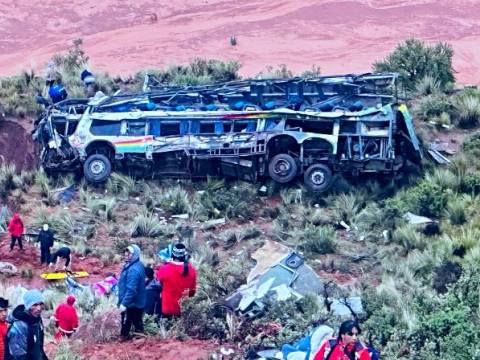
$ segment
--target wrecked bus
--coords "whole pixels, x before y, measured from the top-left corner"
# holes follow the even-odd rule
[[[41,144],[41,164],[47,173],[62,171],[82,171],[86,180],[93,183],[106,182],[113,169],[122,169],[146,176],[185,177],[190,178],[212,176],[231,177],[254,182],[260,179],[270,178],[282,185],[301,177],[306,186],[314,191],[324,191],[329,188],[335,173],[370,173],[393,174],[402,169],[407,160],[419,163],[422,154],[407,106],[398,103],[395,92],[396,73],[375,74],[328,76],[311,79],[297,78],[282,80],[248,80],[201,86],[163,86],[147,75],[143,92],[88,99],[69,99],[54,105],[46,110],[37,127],[34,136]]]

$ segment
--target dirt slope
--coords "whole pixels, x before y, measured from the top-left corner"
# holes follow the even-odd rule
[[[185,0],[167,1],[139,0],[135,2],[123,0],[114,1],[74,0],[64,3],[51,0],[16,2],[0,0],[0,35],[0,69],[0,75],[14,74],[25,68],[35,67],[40,70],[53,54],[66,49],[72,39],[82,37],[94,67],[114,73],[130,73],[143,68],[163,66],[172,63],[186,62],[195,56],[239,60],[243,65],[241,72],[247,76],[257,73],[268,65],[287,64],[289,68],[298,71],[310,68],[312,64],[320,65],[323,73],[361,72],[370,70],[371,63],[391,51],[397,43],[409,37],[417,37],[430,42],[441,40],[451,43],[455,50],[455,68],[462,83],[476,83],[480,81],[480,49],[477,45],[480,38],[480,2],[472,0],[356,0],[344,1],[322,0],[281,0],[273,2],[262,0]],[[238,38],[238,46],[230,46],[229,38],[234,35]]]
[[[29,170],[35,168],[37,164],[37,158],[35,150],[35,145],[30,134],[28,120],[15,119],[11,119],[0,121],[0,164],[4,162],[12,162],[16,165],[17,169],[27,169]]]

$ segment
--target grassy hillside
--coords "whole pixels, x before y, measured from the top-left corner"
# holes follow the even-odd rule
[[[415,115],[416,126],[425,142],[436,138],[463,141],[462,128],[468,128],[470,133],[449,166],[438,167],[426,160],[422,171],[416,169],[395,182],[375,178],[353,182],[338,177],[335,187],[328,194],[312,194],[298,184],[280,188],[269,184],[269,196],[259,196],[257,184],[231,183],[216,179],[197,182],[164,180],[148,181],[115,173],[104,187],[93,188],[68,176],[50,180],[43,172],[19,172],[11,165],[3,164],[0,170],[0,194],[9,207],[25,214],[26,223],[33,229],[48,221],[63,241],[69,244],[79,256],[97,258],[109,268],[121,267],[121,255],[126,245],[136,243],[142,247],[145,263],[154,265],[157,250],[178,239],[183,240],[192,251],[193,261],[199,270],[199,290],[196,297],[184,302],[184,316],[166,329],[147,319],[147,333],[154,338],[176,337],[181,338],[216,339],[234,345],[239,359],[248,348],[260,349],[297,340],[316,324],[325,323],[336,328],[341,321],[326,310],[323,298],[309,297],[270,304],[264,317],[251,320],[221,310],[215,305],[244,282],[253,263],[249,255],[269,240],[279,242],[301,253],[328,285],[326,297],[362,296],[366,312],[360,319],[367,338],[373,338],[384,359],[479,359],[479,344],[480,220],[479,198],[480,188],[480,136],[477,132],[480,119],[480,93],[475,89],[457,89],[451,78],[438,79],[434,69],[428,69],[420,77],[409,78],[404,90]],[[75,342],[56,359],[71,358],[73,352],[80,353],[93,334],[95,342],[112,342],[118,330],[114,300],[102,298],[99,302],[85,295],[78,300],[83,326]],[[0,100],[7,112],[19,115],[36,111],[30,97],[41,87],[41,79],[31,74],[25,74],[16,78],[2,80]],[[158,72],[165,81],[185,83],[206,82],[236,76],[236,66],[197,59],[192,65]],[[88,60],[77,43],[66,56],[55,57],[55,62],[67,71],[62,75],[73,95],[80,88],[78,72]],[[395,56],[411,56],[411,51],[442,60],[451,65],[451,53],[442,48],[432,52],[423,44],[401,44],[383,64],[375,64],[384,70],[397,71]],[[105,76],[100,84],[109,92],[124,86],[137,87],[141,82],[139,76],[128,79],[117,79]],[[67,206],[58,204],[57,197],[58,190],[74,182],[78,190],[78,197]],[[426,228],[411,226],[402,216],[407,212],[434,218],[436,223]],[[50,287],[51,295],[47,307],[48,312],[63,298],[65,289],[61,287]],[[225,218],[227,223],[211,228],[205,225],[209,220]],[[179,214],[188,214],[187,220],[174,217]],[[339,225],[341,221],[349,225],[350,231]],[[0,294],[8,291],[4,286]]]

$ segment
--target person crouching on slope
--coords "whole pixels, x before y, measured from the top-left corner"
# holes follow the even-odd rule
[[[161,301],[161,311],[162,317],[177,317],[181,315],[180,301],[187,291],[189,297],[194,297],[196,290],[196,270],[188,261],[187,252],[184,244],[178,243],[172,248],[172,260],[159,267],[157,271],[156,276],[162,286]]]
[[[130,245],[125,252],[125,264],[120,275],[118,283],[118,306],[121,313],[121,332],[122,340],[129,340],[131,325],[133,324],[136,332],[143,333],[144,329],[142,316],[146,300],[145,277],[145,268],[140,259],[141,254],[140,249],[137,245]]]
[[[74,306],[76,299],[73,295],[69,295],[66,300],[66,302],[59,305],[56,309],[53,316],[56,322],[58,329],[55,335],[55,340],[60,341],[62,337],[70,337],[77,329],[79,324],[77,312]]]
[[[367,347],[359,341],[358,337],[361,332],[361,330],[357,322],[353,320],[347,320],[341,324],[338,337],[325,340],[316,354],[313,360],[371,360],[371,357]]]

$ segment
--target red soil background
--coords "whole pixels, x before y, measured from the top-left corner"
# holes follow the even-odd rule
[[[126,1],[71,0],[67,2],[48,0],[0,0],[0,75],[13,75],[24,69],[42,70],[47,60],[54,54],[66,50],[73,39],[82,38],[93,68],[115,74],[129,74],[141,69],[162,67],[174,63],[185,63],[195,57],[238,60],[242,63],[241,75],[251,76],[271,65],[285,64],[296,73],[310,68],[314,64],[319,65],[323,74],[370,71],[372,62],[383,58],[400,42],[410,37],[416,37],[428,42],[445,41],[451,44],[455,51],[454,65],[460,83],[475,84],[480,81],[480,2],[475,0],[352,0],[348,1],[320,0],[235,0],[146,0]],[[229,40],[231,36],[236,36],[239,44],[231,46]]]

